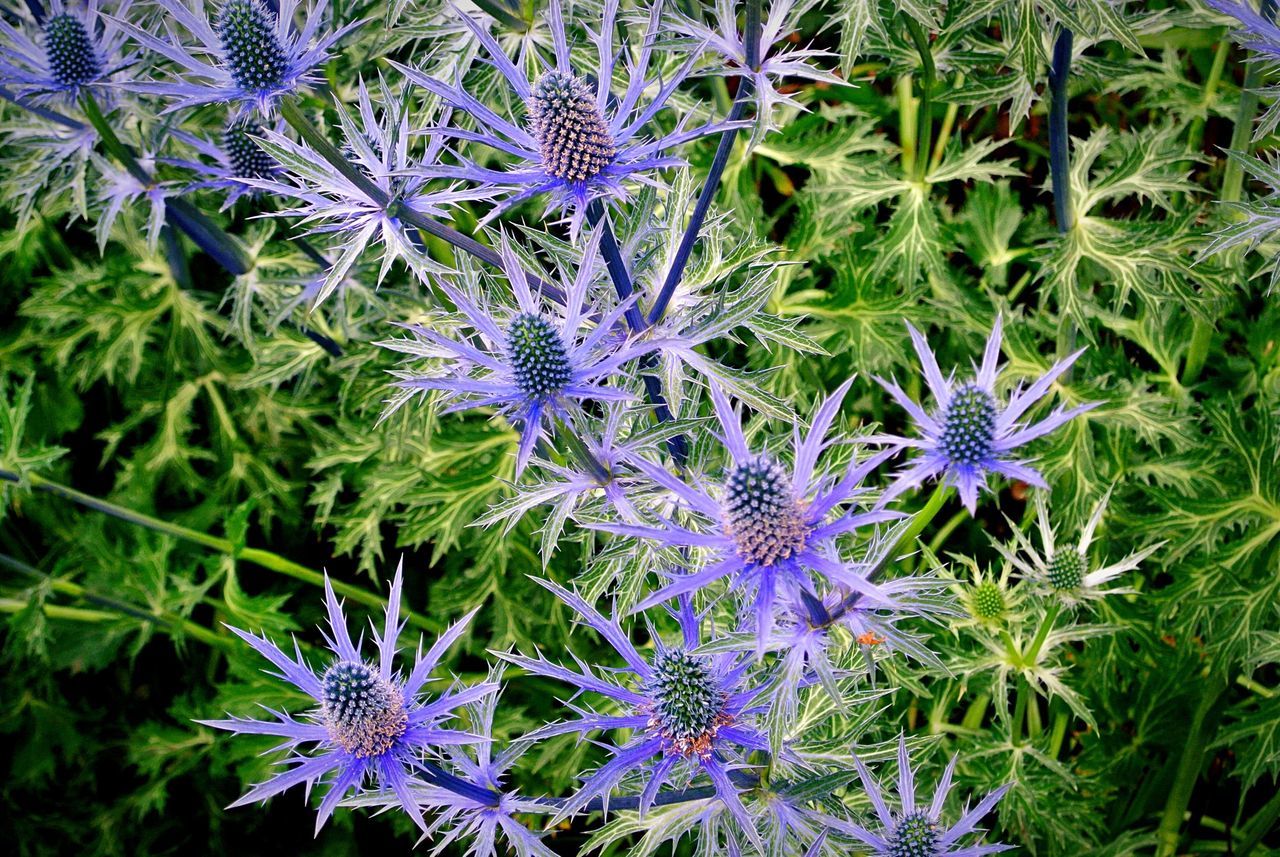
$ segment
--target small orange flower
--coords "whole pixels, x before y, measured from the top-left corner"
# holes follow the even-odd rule
[[[885,638],[879,637],[872,631],[868,631],[855,638],[860,645],[869,646],[873,646],[881,644],[885,642]]]

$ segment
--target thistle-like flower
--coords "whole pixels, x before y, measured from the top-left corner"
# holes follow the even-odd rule
[[[215,189],[226,193],[223,208],[231,207],[242,197],[256,195],[259,191],[249,181],[269,181],[277,178],[281,168],[274,157],[264,150],[258,141],[264,133],[262,126],[252,119],[236,120],[232,119],[225,127],[219,141],[215,142],[181,130],[173,130],[172,135],[195,151],[202,159],[164,158],[163,162],[189,170],[201,178],[187,186],[187,190]]]
[[[444,726],[456,709],[496,692],[496,686],[488,683],[450,689],[429,700],[422,692],[431,674],[448,649],[464,632],[475,611],[450,627],[424,655],[419,652],[407,677],[395,670],[394,660],[398,639],[405,624],[400,618],[402,562],[391,586],[383,630],[374,632],[377,660],[366,660],[350,637],[343,610],[326,576],[326,602],[330,632],[324,636],[335,658],[319,674],[305,662],[296,644],[292,657],[266,638],[234,628],[230,629],[276,667],[276,674],[316,700],[316,706],[301,719],[267,709],[276,719],[267,721],[236,717],[200,723],[239,734],[270,735],[285,739],[278,749],[293,750],[287,770],[254,787],[230,806],[237,807],[263,800],[304,782],[309,790],[317,781],[327,781],[328,790],[320,804],[316,830],[320,829],[343,797],[371,780],[398,798],[399,804],[424,831],[427,825],[410,786],[410,777],[420,768],[424,754],[442,747],[479,742],[478,736]],[[305,744],[315,748],[311,754],[297,752]]]
[[[1098,502],[1075,543],[1062,543],[1052,526],[1045,492],[1037,492],[1035,502],[1041,550],[1037,551],[1027,536],[1017,526],[1011,527],[1016,543],[1012,546],[995,542],[996,549],[1028,580],[1033,582],[1038,589],[1070,605],[1103,598],[1108,595],[1131,591],[1123,588],[1102,588],[1124,572],[1136,569],[1140,563],[1166,543],[1162,541],[1132,553],[1123,560],[1094,569],[1089,554],[1089,550],[1110,498],[1110,488]]]
[[[535,658],[512,654],[502,656],[527,671],[573,684],[580,692],[596,693],[611,701],[610,714],[569,704],[579,718],[542,727],[530,736],[539,738],[604,730],[630,730],[633,736],[624,744],[613,748],[613,758],[584,779],[582,787],[562,808],[561,815],[576,814],[597,798],[607,811],[610,795],[626,775],[637,772],[647,779],[637,805],[642,816],[653,804],[663,786],[673,780],[685,781],[704,772],[722,801],[747,833],[755,839],[755,829],[729,772],[743,766],[743,751],[769,750],[769,740],[756,724],[766,686],[753,683],[749,658],[740,652],[705,654],[700,651],[700,621],[686,602],[677,614],[683,638],[674,646],[656,638],[653,656],[643,658],[614,618],[608,619],[578,595],[548,581],[539,581],[579,614],[580,620],[597,631],[617,652],[627,666],[594,670],[579,660],[580,672],[548,661],[540,654]]]
[[[11,88],[15,93],[40,101],[60,97],[73,101],[86,89],[101,88],[116,73],[134,60],[123,52],[126,35],[118,22],[104,13],[108,9],[120,18],[128,13],[132,0],[109,0],[105,4],[97,0],[51,0],[42,20],[37,23],[21,5],[14,10],[20,16],[18,27],[0,16],[0,86]]]
[[[793,435],[794,459],[790,468],[768,452],[753,452],[745,439],[738,414],[715,383],[708,384],[717,423],[721,426],[730,461],[718,490],[713,491],[675,478],[665,468],[637,456],[631,463],[705,521],[696,530],[665,519],[661,526],[615,524],[599,525],[608,531],[650,539],[671,547],[711,549],[714,559],[701,571],[680,575],[642,601],[635,610],[642,610],[727,577],[754,597],[753,612],[762,647],[773,625],[776,601],[780,595],[794,603],[802,590],[816,596],[816,575],[885,606],[892,604],[884,592],[836,554],[834,539],[861,526],[901,517],[879,507],[859,513],[841,508],[867,494],[861,481],[895,452],[889,449],[848,465],[841,474],[818,467],[820,456],[833,443],[826,438],[851,382],[847,382],[821,404],[807,435],[802,440],[798,426]]]
[[[441,285],[462,315],[467,327],[454,338],[423,324],[403,324],[414,338],[381,342],[382,346],[418,357],[444,359],[443,374],[424,375],[412,370],[396,370],[398,394],[389,401],[388,414],[414,398],[436,391],[444,393],[448,412],[491,405],[521,426],[515,472],[522,473],[537,442],[548,435],[556,418],[571,427],[575,412],[583,401],[624,401],[636,398],[628,389],[604,385],[624,365],[656,347],[654,342],[617,341],[617,325],[631,302],[623,302],[595,317],[589,298],[590,285],[600,273],[595,241],[586,247],[578,270],[566,292],[564,305],[553,304],[531,290],[529,277],[505,238],[500,247],[503,266],[518,304],[514,307],[478,304],[477,297],[448,285]]]
[[[681,163],[669,151],[686,142],[731,127],[723,122],[709,122],[689,129],[689,116],[683,117],[672,132],[650,140],[641,135],[690,72],[697,54],[664,79],[651,70],[650,64],[661,29],[661,0],[651,8],[646,36],[637,54],[614,44],[619,0],[605,0],[599,31],[587,31],[599,61],[590,72],[574,68],[560,0],[551,0],[548,21],[554,41],[554,62],[534,54],[540,70],[532,79],[508,56],[484,27],[461,10],[457,13],[491,57],[492,63],[527,110],[523,119],[502,117],[467,92],[460,83],[449,85],[413,68],[399,66],[409,79],[471,115],[479,126],[477,131],[441,127],[435,132],[455,139],[480,143],[517,159],[510,170],[489,169],[463,158],[458,166],[428,167],[430,175],[460,178],[503,189],[509,196],[486,215],[485,223],[521,201],[543,194],[550,195],[549,209],[564,211],[573,235],[579,234],[589,204],[627,198],[627,180],[655,184],[655,171]],[[620,65],[627,84],[624,91],[615,95],[610,88]],[[651,102],[640,103],[645,90],[658,88]]]
[[[116,19],[140,45],[169,59],[176,65],[175,80],[131,83],[131,88],[172,99],[167,111],[213,103],[231,103],[240,117],[253,110],[269,115],[279,99],[318,79],[314,73],[338,41],[362,22],[353,22],[328,32],[328,0],[316,0],[314,5],[301,6],[301,0],[283,0],[268,7],[262,0],[222,0],[215,9],[207,8],[206,0],[153,0],[164,17],[167,38],[159,37],[129,22]],[[302,23],[295,20],[301,11]]]
[[[699,19],[683,18],[684,29],[727,61],[710,66],[708,73],[729,77],[746,76],[751,82],[751,94],[756,103],[758,119],[753,129],[752,144],[757,143],[778,126],[773,118],[777,107],[784,105],[800,110],[805,109],[799,101],[778,89],[783,79],[812,81],[840,86],[846,83],[834,74],[814,66],[813,61],[835,59],[835,54],[816,48],[792,48],[784,38],[797,29],[798,19],[816,4],[817,0],[775,0],[770,4],[767,17],[761,22],[760,42],[755,64],[749,61],[747,41],[749,34],[739,32],[735,0],[715,0],[715,27],[709,27]]]
[[[997,398],[995,387],[1000,371],[998,364],[1002,338],[1002,321],[998,317],[986,344],[981,366],[975,368],[975,378],[958,384],[952,374],[944,378],[933,353],[923,335],[911,323],[906,324],[923,368],[924,376],[937,407],[931,415],[909,397],[894,381],[875,378],[911,416],[922,436],[916,439],[882,435],[875,440],[921,450],[921,454],[900,471],[884,495],[883,502],[940,475],[950,484],[956,486],[966,509],[975,514],[978,489],[986,487],[987,473],[997,473],[1042,488],[1048,487],[1039,473],[1024,462],[1013,459],[1010,454],[1018,448],[1055,430],[1076,416],[1098,406],[1094,402],[1070,408],[1060,407],[1040,422],[1024,425],[1017,421],[1050,391],[1052,384],[1080,357],[1083,348],[1060,361],[1027,388],[1017,388],[1003,406]]]
[[[952,777],[958,756],[951,759],[929,805],[917,804],[913,771],[910,767],[905,738],[900,738],[898,757],[899,770],[897,788],[899,807],[895,812],[889,809],[879,785],[860,759],[853,757],[859,776],[880,821],[880,830],[874,832],[853,823],[834,818],[829,821],[836,829],[853,836],[871,848],[878,857],[980,857],[1009,850],[1015,846],[999,844],[959,845],[962,839],[975,831],[979,822],[990,812],[1009,789],[1008,784],[986,796],[971,810],[966,809],[959,821],[949,827],[942,821],[945,803],[952,786]]]

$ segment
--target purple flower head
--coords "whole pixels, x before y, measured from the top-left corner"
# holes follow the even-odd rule
[[[415,230],[406,228],[400,215],[407,210],[432,218],[447,217],[449,208],[463,200],[485,197],[488,191],[427,187],[427,179],[407,174],[416,163],[410,150],[412,119],[407,98],[395,95],[382,79],[372,95],[363,80],[359,81],[356,111],[336,104],[347,160],[387,198],[379,200],[309,147],[268,129],[260,139],[262,151],[279,165],[278,175],[242,178],[245,184],[297,203],[278,212],[281,217],[298,218],[309,225],[309,233],[337,236],[340,251],[315,293],[312,305],[318,305],[344,284],[351,269],[370,245],[383,244],[383,254],[376,281],[380,284],[397,259],[404,259],[420,277],[443,270],[423,253]],[[440,146],[433,141],[423,157],[433,160]]]
[[[661,0],[652,6],[645,38],[637,53],[613,43],[617,27],[618,0],[606,0],[598,31],[586,30],[599,62],[588,72],[573,64],[560,0],[551,0],[548,20],[554,43],[554,59],[549,62],[535,52],[533,59],[540,71],[531,78],[522,68],[524,58],[510,58],[481,24],[460,10],[456,13],[488,53],[492,63],[525,108],[524,119],[500,116],[457,84],[449,85],[412,68],[399,66],[409,79],[475,118],[477,131],[441,127],[434,132],[466,142],[477,142],[513,157],[516,162],[507,170],[488,169],[464,158],[459,165],[428,168],[432,175],[460,178],[503,189],[509,196],[486,216],[485,223],[526,199],[548,193],[550,209],[564,211],[573,235],[579,234],[589,203],[626,199],[626,181],[657,184],[653,172],[682,162],[668,152],[683,143],[730,127],[725,123],[712,122],[689,128],[689,115],[683,117],[672,132],[650,140],[641,134],[692,70],[698,52],[666,78],[649,68],[661,28]],[[615,95],[609,88],[620,70],[627,83],[624,92]],[[640,101],[648,89],[658,90],[646,104]]]
[[[276,179],[281,169],[275,158],[263,149],[259,141],[265,132],[262,126],[251,118],[239,120],[233,119],[226,124],[219,140],[215,142],[204,137],[175,129],[171,134],[202,157],[197,160],[178,158],[163,158],[163,162],[190,170],[201,178],[187,186],[186,191],[206,189],[220,190],[226,194],[223,208],[232,207],[242,196],[255,196],[260,190],[247,182],[254,180],[265,181]]]
[[[402,325],[414,338],[382,342],[382,346],[420,357],[444,359],[444,374],[423,375],[413,371],[396,371],[400,393],[389,402],[388,414],[411,399],[438,390],[449,403],[446,412],[478,407],[494,407],[521,427],[515,472],[522,473],[537,443],[550,434],[558,417],[571,431],[575,412],[583,401],[623,401],[635,398],[628,390],[604,385],[624,365],[655,347],[653,342],[617,341],[617,325],[631,302],[622,302],[609,311],[597,314],[589,301],[590,285],[599,272],[596,242],[589,243],[572,283],[566,290],[564,305],[554,304],[532,290],[528,276],[505,237],[500,246],[504,269],[516,299],[516,306],[482,305],[479,297],[449,285],[441,286],[460,312],[464,326],[454,339],[421,323]]]
[[[930,804],[917,803],[914,778],[909,762],[905,739],[900,737],[898,757],[899,771],[897,787],[899,807],[890,811],[879,785],[860,759],[853,757],[859,776],[877,814],[880,824],[879,831],[873,832],[853,823],[833,818],[829,821],[836,829],[853,836],[871,848],[877,857],[980,857],[1009,850],[1015,846],[999,844],[978,844],[960,847],[960,840],[974,832],[978,823],[990,812],[1009,789],[1007,785],[986,796],[971,810],[966,809],[959,821],[949,827],[943,823],[943,810],[950,790],[957,757],[951,758]]]
[[[326,601],[330,630],[324,637],[335,658],[319,673],[306,663],[296,643],[292,658],[268,639],[237,629],[230,629],[273,664],[279,672],[273,672],[313,698],[317,706],[300,718],[267,709],[276,719],[266,721],[236,717],[200,723],[240,734],[272,735],[286,740],[277,749],[293,750],[287,769],[253,788],[230,806],[237,807],[263,800],[305,782],[308,789],[324,779],[329,787],[320,805],[316,828],[317,833],[346,793],[363,788],[367,780],[398,796],[400,805],[424,831],[427,825],[410,788],[410,779],[425,754],[437,748],[482,741],[478,736],[444,726],[456,709],[496,692],[497,686],[488,683],[449,689],[430,699],[422,692],[432,672],[450,647],[463,634],[475,611],[450,627],[423,656],[420,650],[407,677],[395,669],[394,659],[404,622],[399,619],[402,576],[402,562],[392,584],[382,631],[374,630],[375,660],[366,660],[361,653],[361,641],[352,642],[341,606],[326,576]],[[311,745],[312,753],[298,752],[303,745]]]
[[[134,83],[131,88],[172,99],[168,111],[214,103],[233,103],[239,116],[255,111],[265,115],[272,113],[277,100],[318,79],[316,71],[336,42],[359,25],[357,21],[327,33],[328,0],[302,7],[299,0],[281,0],[270,7],[261,0],[223,0],[213,8],[203,0],[154,0],[164,22],[166,39],[125,21],[118,21],[139,44],[171,61],[176,67],[171,81]]]
[[[20,5],[15,8],[19,22],[17,26],[0,16],[0,86],[12,89],[16,94],[42,101],[60,97],[73,102],[82,92],[98,90],[108,85],[112,76],[134,60],[123,52],[126,35],[117,21],[103,13],[106,6],[117,16],[126,15],[133,0],[108,0],[107,4],[96,0],[50,0],[44,18],[38,22]]]
[[[627,775],[637,773],[646,780],[637,805],[642,816],[653,804],[664,784],[679,778],[682,782],[705,772],[717,795],[749,835],[755,838],[755,829],[730,773],[744,765],[746,752],[769,749],[769,740],[755,723],[763,708],[757,702],[767,687],[751,674],[752,659],[740,652],[703,653],[700,649],[700,622],[686,601],[677,615],[682,639],[673,646],[655,636],[655,651],[647,658],[641,655],[615,617],[608,619],[577,594],[548,581],[539,581],[569,605],[614,648],[627,666],[615,668],[592,667],[577,660],[578,671],[548,661],[540,654],[535,658],[515,654],[503,656],[512,663],[532,673],[557,679],[576,686],[575,696],[586,691],[610,699],[609,714],[568,703],[578,718],[544,727],[529,736],[539,738],[604,730],[631,730],[628,742],[612,747],[613,757],[585,779],[581,788],[561,809],[562,816],[580,811],[597,798],[606,811],[610,795]]]
[[[998,317],[986,344],[981,366],[976,368],[973,380],[956,382],[954,374],[944,377],[924,336],[908,322],[907,327],[923,367],[924,376],[937,406],[931,415],[909,397],[895,381],[875,378],[911,416],[922,437],[878,436],[877,441],[919,449],[922,453],[897,474],[894,483],[884,492],[883,503],[940,475],[958,488],[962,502],[973,515],[979,490],[986,487],[987,474],[992,472],[1042,488],[1048,487],[1038,472],[1010,455],[1014,450],[1057,429],[1076,416],[1098,406],[1095,402],[1071,408],[1060,407],[1042,421],[1024,425],[1018,422],[1028,410],[1048,394],[1053,384],[1083,353],[1083,348],[1057,363],[1027,388],[1017,387],[1004,405],[999,402],[995,388],[1001,368],[997,366],[1002,338],[1002,320]]]
[[[750,80],[759,118],[753,130],[752,143],[757,143],[771,130],[777,127],[773,119],[775,109],[782,104],[803,111],[802,103],[778,88],[780,81],[800,79],[845,86],[845,81],[830,72],[816,68],[812,61],[835,59],[835,54],[817,48],[791,48],[785,38],[797,28],[798,19],[816,4],[816,0],[772,0],[767,16],[762,22],[759,52],[754,68],[748,61],[747,36],[739,31],[735,0],[716,0],[714,14],[717,26],[709,27],[700,20],[683,18],[684,29],[729,62],[713,64],[708,73],[729,77],[745,74]]]
[[[700,571],[677,576],[635,608],[642,610],[726,577],[754,597],[753,611],[762,647],[773,625],[776,600],[780,595],[793,602],[802,590],[816,596],[815,575],[884,603],[884,593],[837,556],[834,539],[861,526],[896,518],[900,515],[878,508],[863,513],[841,508],[869,493],[861,485],[863,479],[895,452],[890,449],[851,463],[839,474],[818,466],[821,455],[833,443],[826,437],[851,382],[846,382],[821,404],[805,437],[797,426],[793,435],[794,458],[789,468],[768,452],[752,452],[743,434],[739,416],[715,383],[708,384],[717,423],[724,428],[720,438],[731,457],[719,488],[711,489],[677,479],[663,468],[637,456],[631,463],[707,522],[695,530],[665,519],[662,526],[600,525],[608,531],[650,539],[677,548],[704,548],[714,552],[709,565]]]

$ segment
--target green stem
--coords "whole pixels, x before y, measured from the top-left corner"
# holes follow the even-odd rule
[[[912,78],[909,73],[899,78],[896,84],[899,119],[899,140],[902,157],[902,168],[905,175],[911,178],[915,161],[917,128],[914,120],[915,114],[913,109],[915,102],[912,92]]]
[[[982,693],[975,697],[970,704],[963,717],[961,724],[963,728],[975,731],[979,729],[984,718],[991,699],[990,694]]]
[[[1040,651],[1061,611],[1061,603],[1057,601],[1052,601],[1049,606],[1032,642],[1021,658],[1024,665],[1034,664],[1039,655]]]
[[[1252,149],[1253,125],[1259,101],[1257,89],[1261,82],[1262,66],[1256,57],[1249,64],[1245,75],[1229,147],[1230,151],[1245,155]],[[1192,331],[1184,362],[1181,383],[1184,387],[1195,383],[1204,367],[1210,349],[1214,327],[1210,321],[1197,317],[1193,319]],[[1228,158],[1223,177],[1219,200],[1228,203],[1240,201],[1243,193],[1244,169],[1238,158]],[[1275,4],[1264,0],[1260,12],[1266,17],[1271,18]]]
[[[1236,857],[1247,857],[1260,842],[1265,835],[1273,829],[1280,814],[1280,791],[1276,791],[1269,800],[1241,829],[1243,838],[1236,852]]]
[[[1190,124],[1188,134],[1188,149],[1192,152],[1197,152],[1203,147],[1203,134],[1208,112],[1213,102],[1221,81],[1230,49],[1230,40],[1224,37],[1218,44],[1210,70],[1204,86],[1204,92],[1199,106],[1200,112]]]
[[[936,170],[941,164],[944,154],[958,118],[959,102],[951,102],[947,107],[936,143],[934,145],[932,156],[929,162],[929,172]],[[955,75],[954,88],[958,88],[963,85],[965,78],[964,73]]]
[[[1015,709],[1010,724],[1011,743],[1015,748],[1022,745],[1022,726],[1025,719],[1028,700],[1031,694],[1025,677],[1019,675],[1017,682]]]
[[[1049,741],[1049,757],[1055,759],[1059,756],[1065,737],[1068,724],[1068,712],[1065,710],[1059,710],[1054,715],[1053,725]]]
[[[1196,782],[1199,776],[1203,758],[1210,736],[1204,722],[1227,687],[1226,682],[1215,676],[1209,676],[1199,704],[1193,716],[1172,787],[1168,794],[1157,833],[1157,846],[1156,857],[1172,857],[1176,854],[1181,826]]]
[[[40,581],[47,581],[53,591],[107,608],[113,612],[88,611],[54,605],[45,605],[45,612],[52,617],[65,618],[81,621],[104,621],[117,618],[117,613],[152,623],[164,629],[172,636],[188,636],[215,648],[230,649],[233,645],[232,641],[194,622],[167,611],[152,612],[137,605],[95,592],[72,582],[52,577],[29,565],[7,555],[0,555],[0,566]]]
[[[232,541],[159,519],[84,493],[35,474],[27,474],[25,480],[33,489],[53,494],[121,520],[220,552],[317,587],[324,587],[325,575],[266,550],[237,546]],[[387,600],[362,588],[332,579],[331,584],[335,592],[357,603],[376,608],[385,608]],[[435,631],[436,627],[420,614],[402,609],[402,613],[410,623],[421,629]],[[25,481],[16,474],[0,470],[0,480],[15,482]]]
[[[924,507],[913,515],[908,526],[898,538],[887,555],[891,559],[897,555],[915,542],[922,532],[936,516],[951,493],[951,486],[944,482],[938,482]]]
[[[914,177],[919,181],[923,181],[928,169],[928,162],[931,152],[932,120],[932,93],[936,80],[936,68],[928,38],[919,23],[909,14],[903,12],[903,17],[910,36],[920,57],[922,73],[920,101],[917,112],[916,161]]]
[[[90,123],[98,134],[108,152],[121,163],[132,176],[144,185],[152,185],[153,179],[141,165],[128,147],[123,144],[102,113],[94,97],[86,90],[82,98],[82,107]]]

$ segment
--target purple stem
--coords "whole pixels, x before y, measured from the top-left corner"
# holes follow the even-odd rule
[[[718,147],[707,177],[666,278],[648,317],[649,324],[656,324],[662,319],[673,295],[680,282],[720,182],[740,129],[735,127],[722,132]],[[745,33],[745,45],[747,65],[751,71],[758,70],[761,38],[761,0],[748,0]],[[744,73],[738,77],[738,90],[727,121],[735,122],[741,118],[754,91],[754,81]]]

